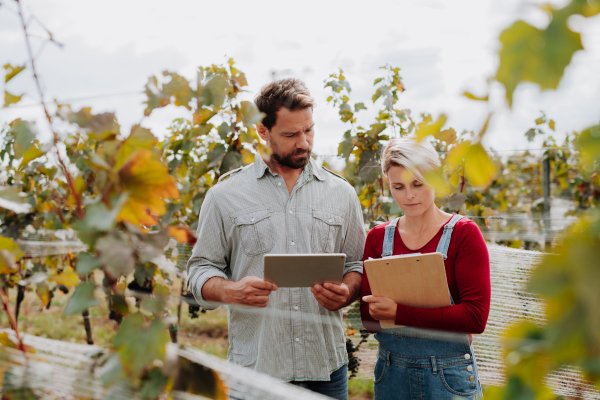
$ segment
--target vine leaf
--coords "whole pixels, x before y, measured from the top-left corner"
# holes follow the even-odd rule
[[[5,69],[5,83],[9,82],[12,79],[21,72],[25,69],[25,65],[19,66],[14,66],[9,63],[6,63],[3,68]]]
[[[92,282],[82,282],[76,287],[74,292],[64,309],[64,315],[68,315],[79,314],[84,310],[90,307],[97,305],[100,301],[94,296],[95,284]]]
[[[175,178],[168,173],[168,168],[153,156],[151,150],[140,150],[133,154],[118,172],[120,185],[127,190],[128,195],[118,215],[118,221],[126,221],[136,225],[140,224],[149,226],[158,224],[157,216],[161,216],[166,210],[164,199],[172,199],[179,198],[179,192],[177,188]]]
[[[141,377],[148,365],[151,365],[154,360],[163,360],[165,355],[166,345],[169,340],[166,325],[161,322],[157,319],[153,319],[148,327],[144,327],[144,319],[141,314],[137,313],[129,316],[124,319],[114,339],[113,345],[118,353],[125,372],[130,378],[137,379]]]
[[[79,283],[79,279],[77,273],[70,266],[65,268],[62,272],[53,274],[49,276],[48,280],[67,287],[70,288],[77,285]]]
[[[445,123],[446,123],[447,119],[446,115],[442,114],[438,118],[436,122],[432,122],[431,116],[428,116],[423,119],[423,122],[419,123],[415,132],[416,138],[420,141],[429,136],[438,134]]]
[[[46,154],[47,152],[48,151],[41,150],[36,143],[28,148],[23,154],[23,158],[20,163],[18,167],[18,170],[22,170],[24,168],[32,161]]]
[[[480,143],[476,143],[472,144],[468,142],[462,142],[452,149],[448,157],[448,162],[451,167],[455,168],[464,162],[465,177],[469,180],[470,184],[476,187],[482,187],[487,185],[493,178],[497,172],[496,166],[489,155]]]
[[[21,192],[15,187],[0,186],[0,208],[8,209],[18,214],[23,213],[27,213],[31,211],[32,207],[26,200],[26,196],[25,193]]]
[[[519,83],[525,81],[538,84],[542,89],[556,89],[563,75],[565,68],[570,64],[573,53],[583,49],[580,34],[570,30],[567,25],[567,18],[571,15],[563,10],[551,10],[551,22],[545,30],[541,30],[521,20],[517,21],[501,33],[500,38],[502,45],[500,52],[500,64],[497,71],[496,80],[505,85],[507,102],[512,106],[514,91]]]
[[[18,271],[18,265],[15,263],[25,255],[21,250],[17,243],[12,240],[12,239],[0,236],[0,273],[2,274],[13,273]]]
[[[262,121],[266,114],[260,112],[254,102],[246,101],[242,101],[240,105],[242,116],[242,120],[245,126],[248,127]]]
[[[134,125],[131,129],[130,135],[124,140],[117,153],[115,160],[114,170],[117,170],[121,168],[129,158],[133,154],[137,151],[142,149],[151,150],[156,148],[157,138],[153,135],[149,129],[144,128],[139,125]]]
[[[97,240],[95,248],[100,254],[100,263],[105,266],[105,272],[113,278],[115,279],[122,275],[125,275],[133,271],[135,266],[134,249],[120,237],[116,237],[112,235],[101,238]]]
[[[34,129],[33,124],[27,121],[20,121],[20,120],[11,127],[12,132],[15,136],[15,141],[13,144],[13,149],[15,154],[15,158],[18,159],[22,157],[33,143],[36,135]]]
[[[107,112],[98,114],[93,114],[90,107],[82,107],[79,111],[75,112],[70,111],[70,108],[66,107],[61,113],[70,123],[78,125],[87,132],[91,139],[98,140],[107,140],[118,133],[120,128],[116,120],[114,113]]]
[[[8,107],[9,105],[18,103],[21,99],[22,99],[23,95],[14,95],[5,90],[4,97],[4,107]]]

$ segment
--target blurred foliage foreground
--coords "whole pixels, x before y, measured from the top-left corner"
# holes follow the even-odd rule
[[[193,118],[174,120],[164,141],[159,142],[151,131],[138,124],[124,135],[113,113],[94,114],[90,108],[73,109],[67,104],[46,104],[40,85],[21,2],[13,3],[23,26],[29,58],[23,65],[5,64],[5,84],[29,71],[35,82],[52,141],[41,142],[34,122],[18,119],[2,128],[0,210],[0,297],[13,329],[17,332],[16,342],[0,334],[1,345],[28,351],[18,334],[16,319],[8,300],[8,290],[16,290],[17,312],[26,290],[34,290],[44,305],[49,305],[56,290],[71,293],[63,313],[83,315],[90,343],[92,339],[88,310],[105,298],[118,330],[111,345],[112,356],[101,361],[104,385],[124,385],[138,392],[141,398],[151,399],[173,388],[174,377],[161,368],[167,341],[176,339],[177,320],[166,307],[177,271],[169,261],[178,259],[177,242],[194,244],[195,219],[207,190],[226,172],[252,162],[257,154],[268,157],[253,127],[262,117],[252,102],[237,99],[248,83],[232,60],[225,64],[199,68],[194,82],[172,72],[150,78],[146,86],[146,117],[159,108],[171,105],[188,108]],[[598,263],[600,232],[598,165],[600,161],[600,126],[568,135],[565,143],[556,144],[550,136],[544,142],[552,162],[554,184],[578,203],[580,219],[536,270],[529,287],[547,302],[547,325],[519,324],[506,334],[508,385],[488,390],[487,399],[553,399],[542,378],[565,363],[581,368],[587,378],[600,387],[600,267]],[[372,104],[377,110],[373,123],[359,126],[357,114],[368,107],[364,102],[350,102],[351,87],[341,70],[324,81],[331,94],[327,101],[339,109],[340,120],[348,126],[337,153],[346,161],[343,173],[356,189],[369,224],[398,213],[377,164],[378,154],[388,139],[411,133],[431,140],[443,157],[443,173],[429,175],[443,208],[481,217],[517,210],[531,212],[539,198],[540,162],[525,154],[504,159],[485,150],[481,143],[493,112],[477,133],[444,128],[447,116],[411,115],[410,110],[396,108],[399,97],[405,88],[397,67],[385,66],[383,76],[375,80]],[[560,10],[546,4],[537,11],[548,14],[549,24],[542,29],[519,20],[500,34],[500,62],[496,74],[489,81],[503,84],[509,105],[513,106],[513,91],[522,82],[534,82],[544,89],[556,89],[574,52],[583,50],[580,35],[569,28],[566,20],[574,14],[587,18],[600,13],[600,1],[572,0]],[[31,232],[72,228],[88,248],[84,253],[31,258],[16,242]],[[3,398],[37,397],[25,378],[18,385],[5,382]],[[556,127],[544,114],[527,134],[530,139]],[[5,91],[5,108],[19,102],[22,96]],[[464,94],[475,101],[489,102],[488,94]],[[215,399],[225,395],[221,389],[215,393],[202,393]]]

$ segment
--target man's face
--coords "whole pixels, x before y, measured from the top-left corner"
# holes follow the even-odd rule
[[[277,112],[276,124],[269,131],[265,128],[259,129],[259,133],[262,139],[267,141],[267,145],[272,149],[271,157],[273,161],[282,166],[294,169],[300,169],[305,167],[309,161],[313,144],[314,134],[314,125],[311,108],[291,111],[283,107]]]

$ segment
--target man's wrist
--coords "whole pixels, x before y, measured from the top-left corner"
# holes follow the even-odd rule
[[[206,301],[210,301],[222,303],[228,303],[229,286],[232,282],[219,276],[215,276],[210,278],[206,281],[202,287],[202,296]]]

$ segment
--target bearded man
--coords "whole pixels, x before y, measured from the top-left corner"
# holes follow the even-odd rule
[[[258,133],[271,151],[268,159],[257,154],[254,163],[226,174],[208,191],[199,215],[198,239],[188,264],[188,286],[203,309],[213,309],[224,303],[228,307],[229,337],[228,361],[235,363],[337,399],[347,399],[347,359],[341,309],[358,299],[362,277],[362,260],[365,237],[361,207],[354,189],[344,178],[318,165],[311,157],[315,128],[313,117],[314,101],[304,83],[297,79],[283,79],[265,85],[255,99],[258,109],[266,115],[257,126]],[[346,253],[343,284],[326,283],[308,288],[277,288],[275,284],[263,280],[263,256],[270,254]]]

